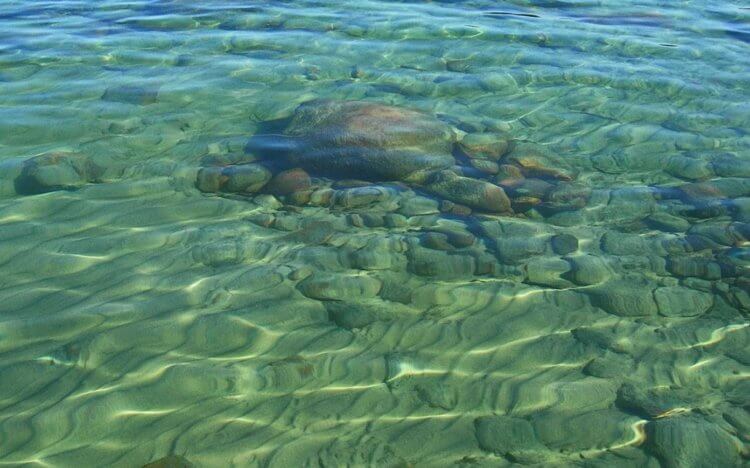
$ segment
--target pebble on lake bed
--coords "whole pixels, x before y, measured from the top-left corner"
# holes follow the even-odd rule
[[[489,134],[469,133],[462,138],[459,144],[460,148],[471,158],[476,158],[487,159],[493,161],[498,161],[505,155],[509,148],[509,143],[507,139],[501,136],[493,134]]]
[[[267,191],[274,195],[286,195],[310,189],[312,184],[309,174],[301,168],[295,168],[278,173],[271,179],[267,186]]]
[[[36,194],[59,190],[73,190],[91,182],[97,182],[105,172],[104,168],[95,163],[88,157],[82,154],[70,152],[52,152],[36,156],[25,161],[22,166],[21,172],[15,180],[15,189],[17,193],[24,195]]]
[[[429,191],[463,205],[484,211],[496,213],[507,213],[511,211],[511,201],[500,187],[485,181],[460,176],[450,171],[441,171],[433,175],[426,187]]]
[[[265,186],[267,182],[271,179],[271,172],[263,166],[256,164],[246,164],[244,165],[238,165],[222,167],[204,167],[198,172],[196,184],[197,188],[203,192],[216,193],[216,192],[239,193],[253,193],[258,191]]]

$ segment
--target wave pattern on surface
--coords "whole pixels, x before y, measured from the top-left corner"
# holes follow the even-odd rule
[[[669,5],[653,1],[630,2],[627,7],[598,2],[409,2],[264,1],[242,6],[234,2],[31,2],[12,0],[0,4],[0,334],[0,466],[140,466],[169,454],[183,455],[199,466],[427,466],[536,464],[566,466],[740,466],[750,454],[750,281],[748,274],[750,226],[750,82],[746,27],[750,11],[734,2]],[[440,203],[413,187],[385,183],[373,200],[342,186],[331,206],[295,206],[269,194],[251,197],[206,195],[194,186],[202,161],[245,159],[248,139],[270,121],[289,117],[298,105],[316,98],[370,101],[422,110],[468,134],[493,132],[543,148],[546,157],[578,175],[560,199],[586,200],[577,209],[531,210],[516,216],[446,214]],[[17,180],[29,158],[52,152],[73,152],[104,168],[95,182],[39,194],[18,195]]]

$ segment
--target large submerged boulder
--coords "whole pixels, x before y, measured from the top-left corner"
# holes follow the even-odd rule
[[[317,100],[300,105],[296,110],[283,134],[289,139],[285,158],[291,166],[303,167],[314,173],[325,175],[382,181],[403,180],[418,180],[430,171],[451,167],[455,162],[451,152],[455,138],[453,130],[449,125],[427,114],[407,109],[361,101],[325,101]]]
[[[557,168],[554,159],[526,143],[510,145],[508,137],[502,134],[467,134],[434,116],[414,110],[364,101],[315,100],[299,105],[289,118],[262,123],[262,132],[252,137],[246,147],[249,161],[231,160],[203,168],[198,175],[197,187],[202,191],[248,194],[263,191],[282,198],[284,203],[349,209],[372,205],[372,198],[383,190],[374,188],[364,189],[367,184],[387,183],[398,190],[412,188],[440,198],[439,211],[463,217],[475,211],[500,214],[528,211],[535,206],[542,207],[561,182],[566,183],[572,178]],[[352,185],[358,189],[341,191],[339,185]],[[569,209],[569,203],[563,203],[562,209]]]

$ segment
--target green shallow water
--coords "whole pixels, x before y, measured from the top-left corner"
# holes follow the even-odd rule
[[[199,466],[646,466],[652,467],[747,466],[750,449],[750,251],[750,10],[741,2],[461,2],[207,1],[198,6],[179,1],[7,1],[0,6],[0,466],[140,466],[173,453]],[[290,117],[299,104],[318,98],[368,101],[421,110],[468,134],[491,133],[534,148],[547,165],[575,176],[564,194],[578,202],[561,210],[521,209],[511,215],[440,213],[442,204],[414,186],[382,185],[377,200],[298,206],[281,197],[208,194],[195,189],[196,173],[207,161],[250,160],[245,144],[270,121]],[[17,181],[31,157],[52,152],[75,154],[103,169],[103,176],[74,190],[24,191]],[[66,179],[53,168],[49,180]]]

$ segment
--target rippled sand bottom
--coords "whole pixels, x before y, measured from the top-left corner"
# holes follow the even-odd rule
[[[131,180],[24,198],[0,212],[4,277],[0,400],[6,408],[1,428],[4,460],[32,466],[139,466],[174,452],[201,466],[299,466],[308,465],[445,466],[457,463],[496,466],[510,463],[648,465],[666,449],[701,457],[717,446],[727,449],[714,455],[719,461],[736,460],[743,423],[740,405],[748,395],[747,353],[750,334],[745,322],[724,319],[734,311],[721,296],[706,293],[669,304],[659,300],[692,292],[666,279],[638,280],[612,300],[594,292],[622,276],[627,262],[602,250],[601,228],[564,228],[508,217],[451,218],[438,214],[428,198],[421,201],[424,214],[400,215],[421,197],[408,191],[380,203],[381,215],[399,220],[396,227],[363,227],[361,215],[377,216],[378,209],[336,211],[330,208],[281,208],[270,195],[250,200],[201,195],[178,177]],[[572,275],[534,279],[534,263],[578,265]],[[574,232],[581,249],[561,256],[553,251],[551,236]],[[634,294],[656,296],[655,310],[627,317],[628,304],[637,304]],[[514,242],[517,258],[498,261],[497,244]],[[436,244],[436,232],[454,243]],[[695,306],[712,312],[695,318]],[[494,238],[489,233],[492,226],[503,228]],[[581,264],[603,262],[593,270]]]
[[[172,454],[201,467],[477,466],[688,467],[746,466],[750,457],[750,129],[747,10],[736,2],[631,2],[625,7],[568,1],[296,2],[10,1],[0,2],[0,340],[0,467],[139,467]],[[257,162],[248,142],[313,99],[360,100],[421,111],[477,144],[504,141],[511,152],[525,145],[539,150],[544,174],[514,187],[513,212],[505,216],[451,211],[414,185],[325,181],[336,193],[318,206],[268,194],[203,194],[195,184],[201,167],[225,186],[226,164]],[[505,159],[461,161],[476,180],[498,182]],[[555,171],[570,176],[552,187],[540,178]]]

